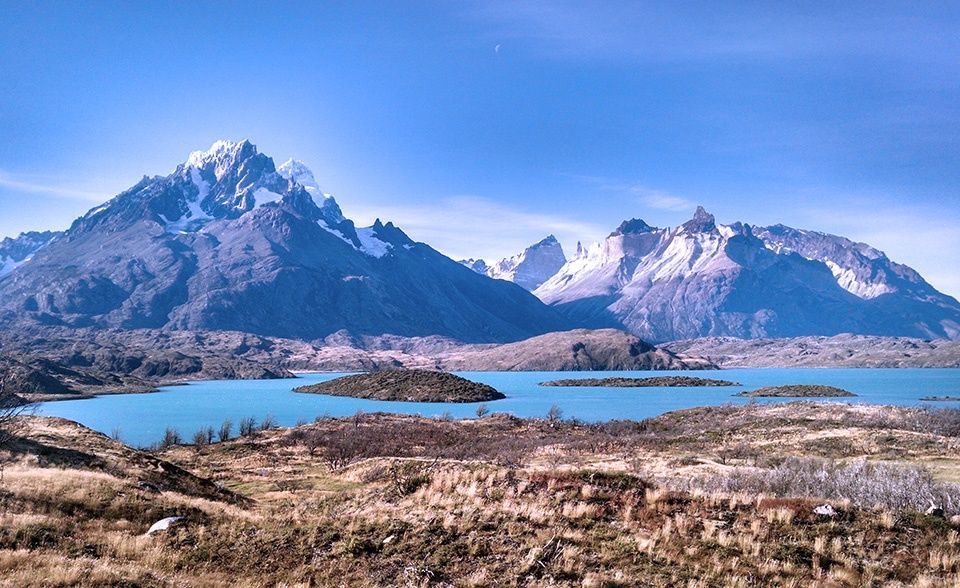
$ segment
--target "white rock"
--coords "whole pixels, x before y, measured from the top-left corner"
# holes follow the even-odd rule
[[[813,510],[814,513],[821,516],[832,517],[830,518],[837,516],[837,512],[832,506],[828,504],[824,504],[816,507]]]
[[[183,517],[177,516],[173,516],[162,519],[154,523],[149,529],[146,534],[151,535],[157,532],[166,530],[183,520]]]

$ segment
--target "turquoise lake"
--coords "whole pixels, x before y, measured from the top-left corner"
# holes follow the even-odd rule
[[[459,372],[462,377],[492,385],[508,398],[486,403],[491,412],[505,412],[524,417],[543,417],[554,403],[562,409],[564,417],[593,422],[620,419],[641,419],[684,408],[730,403],[743,404],[751,399],[735,397],[735,393],[764,386],[790,384],[820,384],[836,386],[858,394],[856,398],[834,399],[840,402],[947,407],[960,407],[960,402],[921,402],[923,396],[960,396],[960,369],[733,369],[718,371],[657,372]],[[38,409],[38,414],[65,417],[110,435],[118,427],[123,441],[134,446],[146,446],[159,440],[167,426],[175,427],[186,440],[197,430],[208,425],[217,428],[224,419],[232,419],[235,428],[242,417],[253,417],[259,422],[269,413],[280,426],[290,426],[300,420],[311,421],[318,416],[348,416],[359,412],[389,412],[432,416],[475,417],[476,404],[435,404],[377,401],[320,395],[293,393],[292,388],[344,375],[333,373],[311,373],[289,380],[200,381],[181,386],[167,387],[156,393],[102,396],[90,399],[42,403]],[[666,375],[675,373],[731,380],[744,384],[740,387],[682,388],[566,388],[538,386],[541,381],[563,378]],[[756,399],[760,402],[783,402],[783,399]]]

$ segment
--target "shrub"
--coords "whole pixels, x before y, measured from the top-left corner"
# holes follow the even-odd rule
[[[555,424],[561,421],[563,412],[558,405],[554,404],[550,408],[546,414],[546,420],[552,424]]]
[[[489,414],[490,410],[486,404],[480,403],[476,408],[475,414],[478,418],[482,418]]]
[[[165,449],[173,446],[182,444],[182,438],[177,430],[172,427],[167,427],[161,440],[159,445],[160,449]]]
[[[14,393],[6,384],[6,378],[5,376],[0,379],[0,449],[13,440],[14,436],[11,430],[11,425],[16,418],[32,409],[33,404],[27,402]]]
[[[277,427],[277,423],[273,415],[268,413],[264,418],[260,426],[260,431],[268,431]]]
[[[221,425],[218,432],[218,439],[221,443],[227,441],[231,438],[233,425],[231,419],[225,419]]]
[[[933,504],[950,514],[960,514],[960,485],[937,482],[927,468],[872,462],[862,459],[847,463],[813,458],[789,457],[771,469],[737,469],[728,474],[688,480],[685,487],[712,492],[735,493],[763,493],[783,497],[821,498],[831,500],[848,500],[859,508],[885,508],[895,511],[924,511]]]
[[[255,418],[251,417],[245,417],[240,420],[239,427],[239,432],[240,436],[244,437],[248,437],[253,435],[256,431],[257,422]]]

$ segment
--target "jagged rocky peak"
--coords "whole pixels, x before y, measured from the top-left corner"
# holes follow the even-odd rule
[[[702,206],[698,206],[692,219],[686,222],[682,226],[683,230],[689,233],[706,233],[714,231],[717,229],[714,216],[705,210]]]
[[[220,181],[243,162],[260,154],[253,143],[246,139],[238,142],[223,140],[218,140],[206,151],[192,151],[184,164],[184,168],[195,168],[199,170],[211,171],[216,180]],[[269,163],[269,172],[275,172],[272,159],[261,155],[262,160]]]
[[[553,234],[528,247],[522,252],[511,257],[502,259],[492,265],[488,265],[485,260],[472,258],[458,261],[463,265],[478,273],[494,278],[513,282],[528,290],[533,290],[554,275],[567,261],[561,245]]]
[[[320,189],[311,169],[302,161],[291,158],[277,167],[277,171],[282,177],[296,182],[312,193],[321,193]]]
[[[521,253],[512,257],[503,259],[488,268],[485,273],[491,277],[511,281],[528,290],[534,290],[554,275],[566,262],[566,258],[560,244],[554,235],[549,235],[545,238],[528,247]]]
[[[484,259],[480,259],[471,258],[467,259],[462,259],[458,262],[467,267],[477,273],[483,274],[487,273],[489,267]]]
[[[314,202],[321,210],[325,219],[333,225],[341,224],[345,219],[339,206],[333,196],[321,190],[311,169],[302,161],[291,158],[277,168],[277,173],[282,177],[303,187],[312,198]]]
[[[58,231],[31,231],[22,233],[15,238],[6,237],[0,241],[0,277],[10,273],[19,266],[28,261],[37,251],[62,234]]]
[[[652,232],[658,229],[648,224],[641,219],[634,218],[632,219],[623,221],[619,226],[610,236],[624,235],[629,234],[639,234]]]

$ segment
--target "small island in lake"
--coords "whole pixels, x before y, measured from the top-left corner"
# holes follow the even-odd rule
[[[389,401],[465,403],[490,401],[506,398],[504,395],[491,386],[474,382],[446,372],[416,369],[393,370],[346,376],[315,384],[295,388],[294,392],[323,394]]]
[[[577,387],[704,387],[727,386],[738,386],[742,384],[724,380],[685,376],[660,376],[640,378],[622,377],[564,379],[542,382],[540,386]]]
[[[946,402],[960,402],[960,396],[953,396],[948,395],[944,396],[927,396],[919,398],[921,401]]]
[[[854,397],[858,395],[843,389],[830,386],[801,384],[803,385],[787,385],[761,388],[756,390],[740,392],[735,396],[759,398],[793,398]]]

